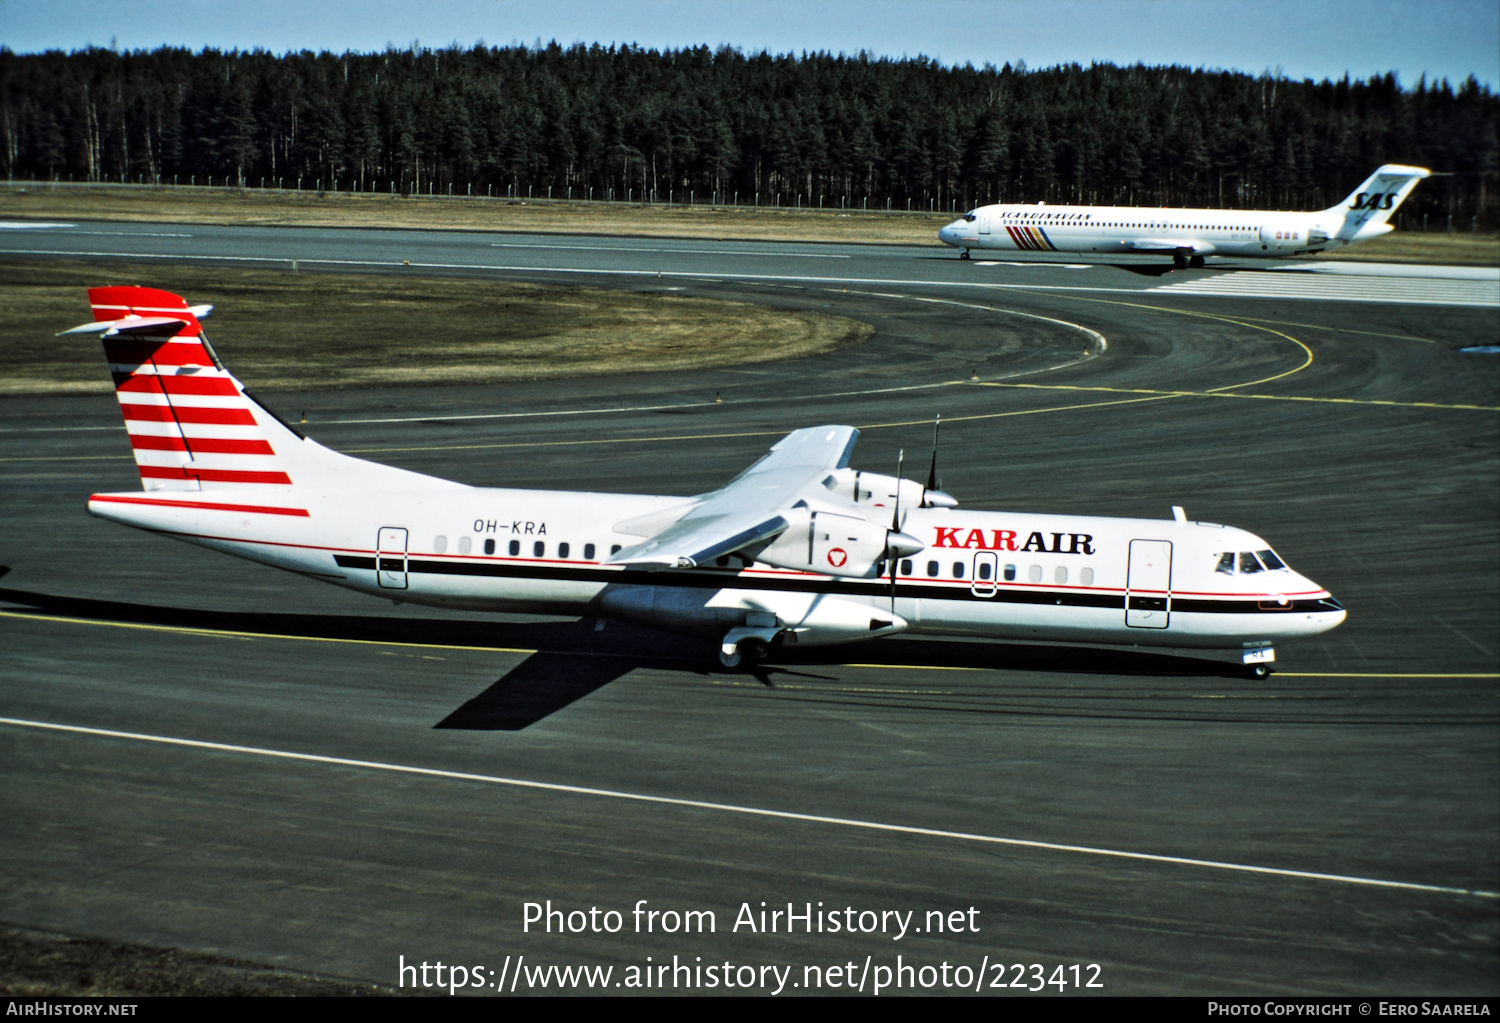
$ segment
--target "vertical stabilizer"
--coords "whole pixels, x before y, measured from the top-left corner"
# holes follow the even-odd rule
[[[199,319],[210,307],[190,307],[181,297],[165,291],[141,287],[103,287],[88,290],[95,322],[111,325],[103,331],[103,344],[144,488],[148,490],[200,490],[242,486],[289,486],[294,482],[276,448],[299,439],[245,394],[242,385],[220,365],[205,340]]]
[[[1339,205],[1323,212],[1341,220],[1334,236],[1348,243],[1384,234],[1392,229],[1385,223],[1420,181],[1428,177],[1430,173],[1426,168],[1388,164],[1382,166]]]
[[[204,337],[200,321],[212,307],[191,305],[171,292],[142,287],[116,286],[88,290],[95,321],[62,333],[67,334],[100,333],[144,490],[187,491],[256,488],[272,494],[294,485],[328,488],[460,488],[461,484],[343,455],[302,436],[255,400],[223,366]]]

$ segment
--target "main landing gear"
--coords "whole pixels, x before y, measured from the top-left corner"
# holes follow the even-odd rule
[[[782,629],[778,625],[764,626],[748,625],[731,628],[722,640],[718,655],[721,665],[729,669],[741,668],[748,669],[763,659]]]
[[[1173,265],[1174,269],[1202,269],[1205,265],[1205,260],[1203,256],[1190,255],[1186,253],[1179,252],[1174,254],[1173,261]]]

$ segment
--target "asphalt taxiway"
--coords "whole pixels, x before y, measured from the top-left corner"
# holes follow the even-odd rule
[[[837,312],[875,325],[871,341],[812,359],[751,367],[512,385],[265,394],[268,403],[334,448],[474,484],[690,494],[722,484],[795,426],[836,421],[861,427],[856,467],[924,474],[933,413],[943,414],[942,485],[968,506],[1169,517],[1170,506],[1253,530],[1350,608],[1345,626],[1279,652],[1279,673],[1260,683],[1204,658],[900,639],[773,661],[761,677],[722,672],[703,647],[624,626],[404,609],[89,518],[87,493],[138,485],[112,397],[9,399],[1,406],[0,759],[7,838],[0,856],[0,920],[15,925],[184,947],[394,985],[400,958],[493,969],[479,992],[526,966],[630,966],[791,965],[790,992],[817,968],[853,963],[869,994],[880,967],[967,967],[989,994],[995,968],[1097,965],[1104,993],[1495,994],[1500,988],[1500,390],[1494,358],[1458,350],[1497,335],[1497,308],[1435,285],[1404,302],[1194,293],[1175,286],[1251,273],[1281,281],[1289,271],[1251,266],[1161,276],[1154,265],[1024,260],[979,267],[936,249],[85,225],[87,239],[33,230],[5,247],[137,258],[319,260],[307,269],[463,274],[662,290]],[[734,928],[742,907],[913,912],[919,933]],[[621,912],[619,933],[522,930],[525,903]],[[460,712],[510,700],[513,714],[561,689],[573,700],[517,730],[494,730]],[[637,933],[632,909],[714,912],[714,933]],[[927,911],[969,911],[958,930],[928,928]]]

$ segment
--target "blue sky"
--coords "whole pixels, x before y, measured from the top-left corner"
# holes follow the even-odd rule
[[[1491,88],[1500,87],[1500,3],[1495,0],[900,0],[448,0],[438,3],[390,0],[0,0],[0,43],[19,53],[98,46],[132,49],[171,45],[231,49],[370,51],[420,42],[428,46],[557,42],[635,43],[652,49],[729,45],[745,50],[868,52],[879,56],[925,55],[947,64],[1024,62],[1033,69],[1069,62],[1179,64],[1249,71],[1277,70],[1293,78],[1358,77],[1395,70],[1406,85],[1423,75],[1460,81],[1472,73]]]

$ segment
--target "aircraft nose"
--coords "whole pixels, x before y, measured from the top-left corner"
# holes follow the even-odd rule
[[[939,240],[947,244],[954,245],[958,243],[959,232],[956,222],[950,224],[939,230],[938,234]]]

